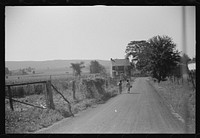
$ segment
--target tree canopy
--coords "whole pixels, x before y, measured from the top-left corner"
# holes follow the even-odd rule
[[[177,47],[176,46],[170,37],[166,36],[159,36],[159,35],[151,38],[147,41],[133,41],[130,43],[129,44],[126,49],[126,53],[134,55],[134,56],[137,61],[136,65],[137,69],[142,71],[143,72],[150,72],[153,77],[158,79],[159,82],[169,76],[172,71],[173,71],[177,64],[180,60],[180,52],[178,52],[178,50],[174,49]]]
[[[105,67],[101,65],[98,61],[94,60],[95,61],[91,61],[90,64],[90,73],[105,73],[106,72]]]
[[[172,38],[171,38],[167,36],[155,36],[149,40],[151,52],[149,57],[150,59],[150,69],[151,67],[153,77],[157,78],[159,82],[162,80],[164,80],[167,76],[171,75],[170,74],[174,69],[177,65],[177,64],[180,60],[180,52],[177,52],[179,51],[175,49],[176,47],[177,46],[173,43]]]
[[[82,65],[85,63],[83,62],[79,62],[81,63],[71,63],[71,67],[73,70],[73,74],[76,76],[80,76],[82,71],[80,70],[86,66]]]

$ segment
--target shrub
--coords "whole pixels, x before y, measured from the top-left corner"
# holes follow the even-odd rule
[[[39,85],[34,85],[35,93],[35,94],[39,94],[43,93],[43,88],[41,84]]]
[[[13,97],[20,97],[18,98],[23,97],[25,96],[25,92],[23,87],[15,87],[14,89],[13,87],[12,93]]]

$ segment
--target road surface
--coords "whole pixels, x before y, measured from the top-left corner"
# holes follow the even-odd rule
[[[104,104],[96,105],[98,106],[85,110],[80,113],[76,114],[74,118],[72,117],[63,120],[47,128],[41,129],[35,133],[184,133],[184,124],[172,115],[169,109],[168,109],[152,86],[148,84],[147,78],[138,78],[133,82],[133,86],[130,93],[123,92],[123,93],[111,99]]]

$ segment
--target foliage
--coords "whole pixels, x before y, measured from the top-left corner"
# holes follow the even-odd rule
[[[8,68],[9,67],[5,67],[5,75],[8,75],[10,72]]]
[[[165,80],[166,77],[170,75],[171,71],[175,68],[177,64],[180,60],[180,55],[179,57],[180,52],[179,52],[175,49],[176,45],[173,43],[172,38],[171,38],[167,36],[159,36],[159,35],[153,37],[147,41],[133,41],[129,43],[126,49],[126,53],[129,55],[133,55],[137,61],[136,65],[138,69],[145,73],[145,72],[149,73],[160,82],[161,80]]]
[[[147,44],[149,44],[144,40],[140,41],[132,41],[129,43],[128,44],[125,51],[126,55],[126,58],[128,58],[132,56],[132,60],[131,63],[132,63],[136,60],[138,60],[138,56],[140,56],[137,54],[141,53],[146,45]]]
[[[128,58],[132,57],[131,64],[131,68],[129,69],[133,70],[137,70],[136,69],[140,70],[144,71],[142,70],[147,71],[144,69],[148,69],[146,68],[142,68],[147,65],[148,61],[148,54],[146,54],[148,50],[148,47],[149,43],[147,41],[143,40],[141,41],[131,41],[127,46],[125,51],[126,55],[126,58]]]
[[[183,55],[181,57],[181,61],[180,62],[187,65],[187,63],[191,60],[187,54],[183,53]]]
[[[20,71],[22,74],[23,75],[29,74],[26,72],[26,69],[20,69]]]
[[[178,79],[180,79],[181,78],[183,74],[189,74],[188,66],[187,66],[189,61],[191,60],[188,55],[184,53],[181,57],[180,55],[180,58],[176,65],[171,72],[169,76],[172,77],[172,76],[176,78],[177,80],[178,83]]]
[[[85,67],[84,65],[83,67],[84,62],[79,62],[81,63],[71,63],[71,67],[73,70],[73,74],[76,76],[80,76],[81,74],[81,69]]]
[[[106,71],[105,67],[101,65],[98,61],[94,60],[95,61],[91,61],[90,64],[90,73],[106,73]]]
[[[52,124],[57,121],[70,116],[69,110],[67,104],[60,95],[53,93],[53,95],[55,106],[55,110],[38,109],[33,107],[21,104],[14,103],[14,111],[11,111],[9,107],[9,102],[6,98],[5,103],[5,129],[6,133],[21,133],[32,132],[44,127],[46,127]],[[71,81],[73,77],[67,77],[63,78],[60,75],[60,78],[52,79],[52,83],[60,90],[64,96],[68,98],[72,105],[72,113],[76,113],[87,108],[94,104],[103,103],[107,101],[110,98],[117,95],[117,91],[118,87],[114,84],[108,83],[109,84],[105,89],[105,81],[106,83],[105,77],[100,76],[96,77],[92,75],[88,75],[87,77],[81,76],[81,80],[76,80],[76,86],[81,86],[76,88],[76,97],[79,101],[74,101],[72,97],[71,85]],[[34,104],[41,106],[41,105],[45,105],[45,96],[42,94],[38,95],[34,94],[20,98],[20,101],[22,101]],[[69,87],[67,86],[65,90],[62,85],[68,85],[69,83]],[[40,86],[33,87],[39,90]],[[26,90],[29,91],[29,89]]]
[[[152,73],[153,77],[157,78],[159,83],[162,79],[163,81],[167,76],[171,75],[170,74],[174,69],[177,65],[177,64],[180,60],[180,52],[179,52],[175,49],[176,45],[173,43],[172,38],[171,38],[167,36],[162,36],[164,37],[158,36],[152,37],[149,41],[151,49],[150,58],[150,66]]]
[[[126,58],[132,55],[132,56],[136,58],[134,59],[137,59],[137,53],[141,53],[142,51],[142,47],[146,45],[144,44],[148,43],[144,40],[140,41],[132,41],[129,43],[128,44],[125,51],[126,55]]]
[[[33,68],[29,67],[24,69],[28,72],[31,72],[35,69]]]

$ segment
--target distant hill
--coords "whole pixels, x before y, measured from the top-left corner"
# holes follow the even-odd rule
[[[71,63],[77,63],[84,62],[85,68],[88,69],[89,69],[90,62],[93,60],[48,60],[46,61],[5,61],[5,66],[9,68],[9,70],[16,70],[25,68],[30,67],[35,68],[37,70],[46,70],[51,69],[49,70],[56,69],[69,69],[71,65]],[[110,68],[110,61],[108,60],[95,60],[97,61],[102,65],[106,67],[107,69]]]

